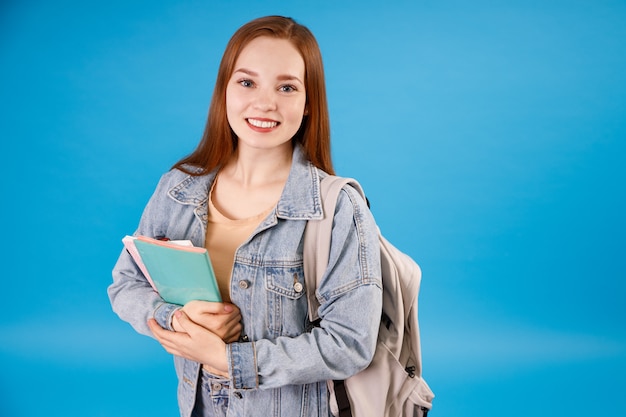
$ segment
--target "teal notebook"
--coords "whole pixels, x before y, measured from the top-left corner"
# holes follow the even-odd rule
[[[183,246],[169,242],[139,236],[131,240],[136,249],[136,254],[141,258],[138,264],[147,272],[146,276],[153,286],[164,300],[174,304],[183,305],[192,300],[200,300],[216,302],[222,301],[213,269],[206,248]],[[131,256],[134,251],[130,250]]]

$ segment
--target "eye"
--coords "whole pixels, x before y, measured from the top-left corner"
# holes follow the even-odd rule
[[[242,86],[246,88],[250,88],[254,86],[254,84],[252,80],[248,79],[243,79],[238,81],[238,83]]]
[[[279,87],[279,91],[281,92],[288,93],[297,91],[297,88],[293,85],[284,85]]]

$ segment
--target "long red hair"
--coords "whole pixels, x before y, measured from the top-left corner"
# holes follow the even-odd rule
[[[236,61],[244,47],[256,37],[267,36],[290,41],[301,54],[305,65],[305,83],[307,107],[308,113],[304,118],[300,128],[292,140],[302,145],[308,158],[314,165],[330,174],[334,174],[331,157],[330,144],[330,127],[324,75],[321,53],[315,38],[309,29],[290,18],[278,16],[269,16],[252,20],[237,30],[228,43],[221,61],[209,110],[207,123],[201,140],[195,151],[178,162],[173,167],[192,175],[203,175],[226,164],[234,155],[237,145],[237,139],[228,122],[226,111],[226,89],[233,72]],[[184,167],[190,165],[201,168],[200,172]]]

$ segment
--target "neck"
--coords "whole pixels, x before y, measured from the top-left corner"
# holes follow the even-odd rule
[[[283,146],[269,150],[263,149],[263,150],[239,147],[231,160],[222,170],[222,174],[226,175],[244,187],[253,187],[286,180],[290,170],[293,149],[290,143]]]

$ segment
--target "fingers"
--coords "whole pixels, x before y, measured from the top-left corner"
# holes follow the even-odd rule
[[[213,334],[223,340],[226,340],[226,335],[230,339],[232,339],[234,334],[238,336],[241,330],[241,326],[239,322],[233,323],[230,327],[222,326],[215,329],[207,328],[195,322],[182,310],[175,311],[175,318],[183,333],[187,333],[189,337],[193,338],[207,332]]]
[[[181,353],[178,347],[183,342],[183,338],[189,338],[186,334],[182,333],[172,332],[162,328],[153,318],[148,321],[148,326],[149,326],[154,336],[168,353],[181,356]]]
[[[221,337],[224,342],[228,343],[237,342],[241,334],[242,328],[243,328],[239,317],[233,317],[227,322],[223,323],[217,328],[213,330],[214,333],[220,337]]]
[[[156,320],[152,318],[148,320],[148,325],[154,336],[158,338],[165,336],[163,333],[167,331],[161,327],[156,321]]]
[[[184,332],[177,332],[164,329],[153,319],[148,320],[148,324],[154,336],[168,353],[189,359],[196,362],[205,363],[218,369],[222,372],[228,372],[228,364],[226,358],[226,345],[222,339],[213,333],[196,324],[188,318],[185,313],[179,310],[175,313],[180,325]]]
[[[181,309],[174,313],[174,320],[176,320],[177,326],[179,329],[179,333],[186,334],[191,338],[200,333],[210,331],[208,332],[213,332],[209,329],[207,329],[191,320],[187,314]],[[170,333],[176,333],[178,332],[167,332]]]
[[[238,326],[234,327],[227,333],[222,337],[222,340],[226,343],[234,343],[238,341],[240,337],[241,333],[242,326],[239,324]]]
[[[189,317],[193,321],[201,325],[210,325],[214,323],[221,325],[234,319],[241,320],[240,310],[232,304],[217,303],[201,301],[191,301],[184,306],[183,310]]]
[[[202,301],[191,301],[182,308],[182,311],[187,320],[210,331],[227,343],[237,341],[242,328],[241,323],[241,315],[240,311],[235,305],[227,303],[214,303]],[[175,329],[189,332],[190,328],[186,328],[180,322],[180,316],[175,315],[173,321]]]
[[[184,305],[184,309],[192,315],[197,314],[228,314],[239,310],[235,305],[228,303],[222,303],[203,301],[197,300],[193,300]]]
[[[190,335],[192,338],[208,330],[213,334],[218,337],[226,343],[232,343],[238,341],[242,328],[239,318],[235,316],[227,323],[214,328],[208,328],[197,323],[190,319],[190,317],[183,311],[177,311],[175,314],[175,318],[182,331]]]
[[[241,321],[237,318],[236,318],[226,323],[223,323],[218,326],[214,327],[210,330],[221,338],[226,342],[232,342],[237,341],[240,335],[242,328]]]
[[[223,327],[231,327],[241,322],[242,318],[240,314],[239,313],[233,314],[235,313],[225,316],[221,316],[219,317],[223,317],[222,324]]]
[[[177,311],[175,314],[184,332],[177,332],[164,329],[153,319],[148,320],[148,324],[155,337],[167,352],[176,355],[186,357],[193,360],[198,360],[192,354],[199,344],[197,338],[202,337],[204,332],[204,337],[209,332],[191,321],[183,312]]]

